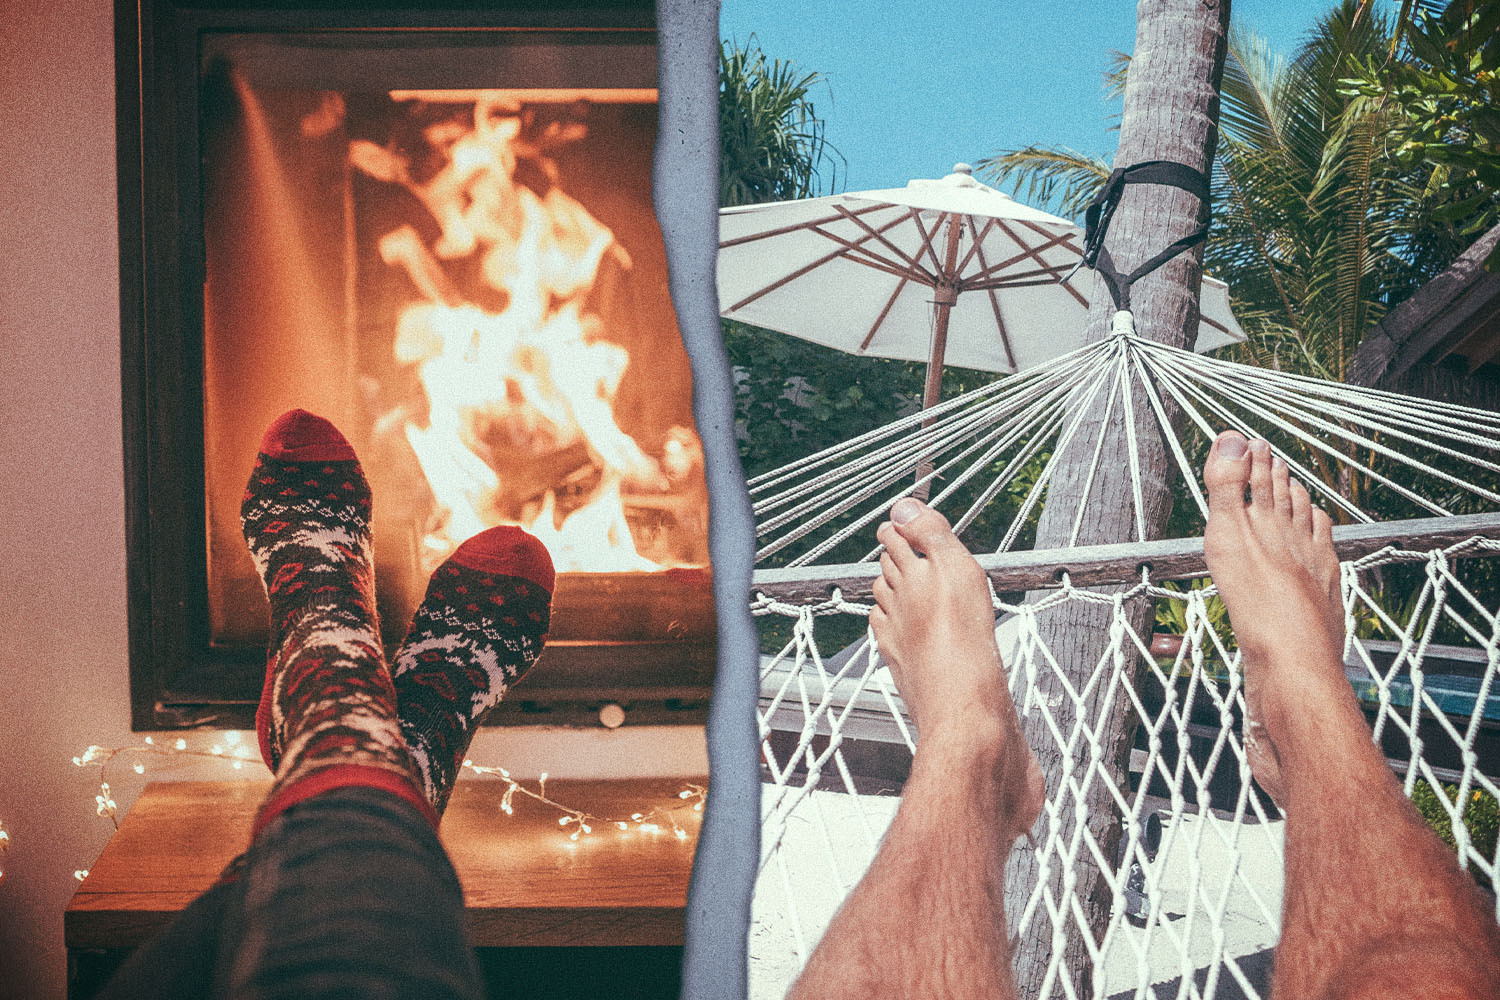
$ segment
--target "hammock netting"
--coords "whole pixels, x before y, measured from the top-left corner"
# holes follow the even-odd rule
[[[1144,491],[1151,488],[1135,453],[1140,426],[1159,434],[1187,511],[1207,516],[1199,469],[1212,435],[1227,427],[1266,438],[1323,506],[1345,523],[1475,513],[1500,509],[1500,414],[1333,383],[1191,354],[1138,338],[1126,328],[1097,343],[751,480],[763,565],[779,567],[752,586],[752,612],[762,625],[762,850],[751,937],[752,997],[782,997],[833,915],[871,861],[895,809],[917,736],[864,622],[871,607],[838,591],[791,600],[779,584],[807,569],[876,558],[872,533],[896,499],[925,488],[974,551],[1006,553],[1026,543],[1064,453],[1087,458],[1086,485],[1106,462],[1127,467],[1138,539],[1146,538]],[[1061,781],[1051,781],[1034,846],[1020,841],[1036,875],[1007,883],[1007,908],[1013,937],[1046,972],[1039,997],[1264,997],[1280,925],[1283,816],[1252,781],[1242,741],[1243,678],[1239,653],[1212,583],[1157,580],[1145,566],[1106,585],[1076,586],[1068,578],[1028,596],[993,594],[998,640],[1023,724],[1063,749]],[[1425,545],[1422,533],[1342,563],[1346,671],[1392,770],[1450,841],[1460,862],[1487,888],[1496,882],[1495,798],[1500,792],[1500,690],[1492,691],[1500,658],[1500,566],[1485,558],[1500,550],[1498,519],[1457,544]],[[1103,622],[1082,662],[1062,663],[1045,641],[1047,621],[1080,602],[1096,606]],[[1090,923],[1075,870],[1097,866],[1108,921]],[[1104,729],[1122,714],[1135,739],[1127,762],[1111,757]],[[1183,638],[1155,646],[1141,601]],[[1127,455],[1110,454],[1103,444],[1110,420],[1125,425]],[[1065,512],[1075,543],[1087,512],[1087,486]],[[1059,562],[1086,560],[1088,548],[1070,548]]]

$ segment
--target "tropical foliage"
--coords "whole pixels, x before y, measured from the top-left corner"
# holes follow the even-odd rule
[[[1463,825],[1466,829],[1471,849],[1482,857],[1493,858],[1500,835],[1500,805],[1493,795],[1482,789],[1472,789],[1459,814]],[[1452,817],[1445,802],[1457,805],[1459,790],[1457,785],[1443,784],[1441,796],[1426,779],[1418,778],[1413,789],[1411,800],[1426,821],[1450,849],[1457,847]],[[1487,890],[1494,891],[1494,881],[1472,866],[1470,871],[1478,882]]]
[[[1221,89],[1220,129],[1212,179],[1212,222],[1204,252],[1205,270],[1229,280],[1235,313],[1250,339],[1238,352],[1243,361],[1335,381],[1344,381],[1359,344],[1385,313],[1449,263],[1472,241],[1471,224],[1454,221],[1458,195],[1434,188],[1434,169],[1413,150],[1431,148],[1413,137],[1439,134],[1416,125],[1412,107],[1394,98],[1350,85],[1350,74],[1411,57],[1388,21],[1363,2],[1343,0],[1319,21],[1289,60],[1272,52],[1265,42],[1239,25],[1231,27]],[[1033,147],[1001,152],[980,162],[980,172],[1077,215],[1109,172],[1109,163],[1068,150]],[[1356,503],[1365,503],[1365,480],[1335,466],[1322,451],[1302,449],[1320,478]],[[1111,89],[1122,93],[1129,59],[1118,55],[1106,78]],[[1466,121],[1488,121],[1476,112]],[[1424,24],[1419,10],[1411,23]]]
[[[1285,59],[1240,25],[1231,30],[1223,81],[1206,270],[1230,280],[1235,312],[1251,338],[1238,352],[1240,360],[1340,381],[1373,324],[1466,248],[1495,199],[1474,201],[1489,185],[1496,76],[1490,66],[1500,52],[1490,19],[1500,0],[1453,0],[1444,10],[1412,0],[1394,20],[1381,17],[1369,0],[1342,0],[1314,26],[1298,50]],[[738,380],[738,420],[745,470],[752,475],[853,436],[917,405],[922,366],[846,355],[777,334],[726,322],[725,338]],[[835,189],[839,172],[811,98],[827,81],[758,52],[726,45],[721,54],[721,191],[727,203],[825,193]],[[1014,188],[1023,199],[1077,216],[1111,169],[1106,161],[1070,150],[1035,146],[1002,152],[979,162],[981,175]],[[1364,476],[1350,475],[1317,449],[1305,449],[1306,461],[1327,484],[1375,511]],[[1187,496],[1178,496],[1169,535],[1199,530]],[[944,397],[991,377],[950,368],[945,374]],[[1105,80],[1116,96],[1123,93],[1129,58],[1117,54]],[[1479,136],[1469,152],[1442,141]],[[985,525],[976,525],[974,544],[982,545]],[[1007,496],[991,516],[1004,519]]]
[[[1454,226],[1460,234],[1470,238],[1500,223],[1500,0],[1453,0],[1445,5],[1408,2],[1398,30],[1402,58],[1378,60],[1370,57],[1354,65],[1347,92],[1377,105],[1388,104],[1399,109],[1395,127],[1384,142],[1401,165],[1426,172],[1422,199],[1433,220]],[[1485,263],[1490,270],[1500,270],[1499,247]]]
[[[825,170],[829,172],[828,187],[836,187],[839,157],[826,141],[824,122],[818,115],[811,95],[822,78],[787,61],[769,59],[752,38],[744,48],[722,41],[719,56],[720,205],[727,206],[801,198],[819,194]]]
[[[1316,24],[1305,43],[1290,59],[1281,58],[1249,30],[1232,26],[1223,77],[1219,135],[1213,177],[1213,220],[1205,254],[1205,269],[1230,280],[1236,315],[1251,338],[1243,352],[1251,362],[1342,381],[1357,346],[1372,324],[1463,249],[1459,235],[1422,217],[1422,184],[1417,172],[1390,153],[1387,139],[1406,118],[1401,107],[1352,94],[1345,81],[1350,67],[1388,58],[1393,35],[1388,22],[1353,0],[1345,0]],[[979,168],[997,181],[1025,189],[1028,196],[1056,199],[1064,211],[1077,214],[1110,170],[1105,161],[1066,150],[1035,147],[1001,152],[982,161]],[[1111,87],[1121,91],[1129,60],[1119,55],[1108,77]]]

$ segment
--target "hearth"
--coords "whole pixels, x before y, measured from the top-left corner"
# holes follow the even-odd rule
[[[121,10],[121,231],[134,726],[247,725],[264,661],[265,599],[238,530],[238,504],[262,428],[294,405],[333,418],[359,451],[374,489],[377,581],[385,641],[396,644],[432,570],[463,539],[494,523],[521,524],[547,541],[559,570],[552,641],[535,673],[497,713],[504,721],[591,722],[607,702],[624,706],[626,721],[701,721],[712,679],[714,624],[707,566],[707,498],[691,407],[691,375],[667,292],[665,256],[651,206],[651,166],[656,127],[654,32],[650,6],[346,10],[157,4]]]

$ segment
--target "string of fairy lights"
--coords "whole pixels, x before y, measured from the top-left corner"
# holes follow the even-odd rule
[[[691,835],[682,821],[702,814],[707,793],[702,785],[687,783],[668,804],[647,804],[625,816],[597,814],[557,800],[547,794],[548,771],[541,772],[531,787],[504,767],[482,764],[466,759],[462,767],[476,775],[497,780],[502,786],[498,806],[500,814],[514,816],[517,794],[557,812],[561,846],[574,847],[582,840],[601,835],[595,831],[611,831],[616,835],[638,833],[650,836],[670,835],[683,842]],[[91,745],[71,761],[76,767],[98,767],[98,790],[94,797],[97,816],[108,819],[116,830],[119,826],[118,808],[108,779],[110,766],[128,760],[135,775],[146,773],[146,760],[152,757],[213,759],[226,762],[235,770],[241,770],[256,754],[238,731],[230,731],[207,748],[193,747],[182,737],[166,745],[147,735],[140,744],[115,747]],[[8,847],[9,837],[0,823],[0,861]],[[88,869],[78,869],[73,874],[80,882],[88,876]]]

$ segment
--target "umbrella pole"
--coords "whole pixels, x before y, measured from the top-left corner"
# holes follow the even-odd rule
[[[922,407],[925,411],[940,402],[941,380],[950,316],[958,294],[957,279],[955,273],[959,240],[963,223],[955,216],[949,215],[944,270],[940,283],[934,288],[934,337],[926,375]],[[916,479],[919,484],[912,494],[925,502],[930,494],[930,483],[921,483],[932,471],[931,459],[925,455],[917,462]],[[930,418],[922,423],[924,429],[932,425],[934,419]]]
[[[940,402],[940,387],[949,321],[951,310],[956,301],[956,289],[941,286],[937,291],[937,297],[934,303],[935,323],[935,332],[926,374],[922,407],[925,411]],[[931,421],[923,423],[925,427]]]

